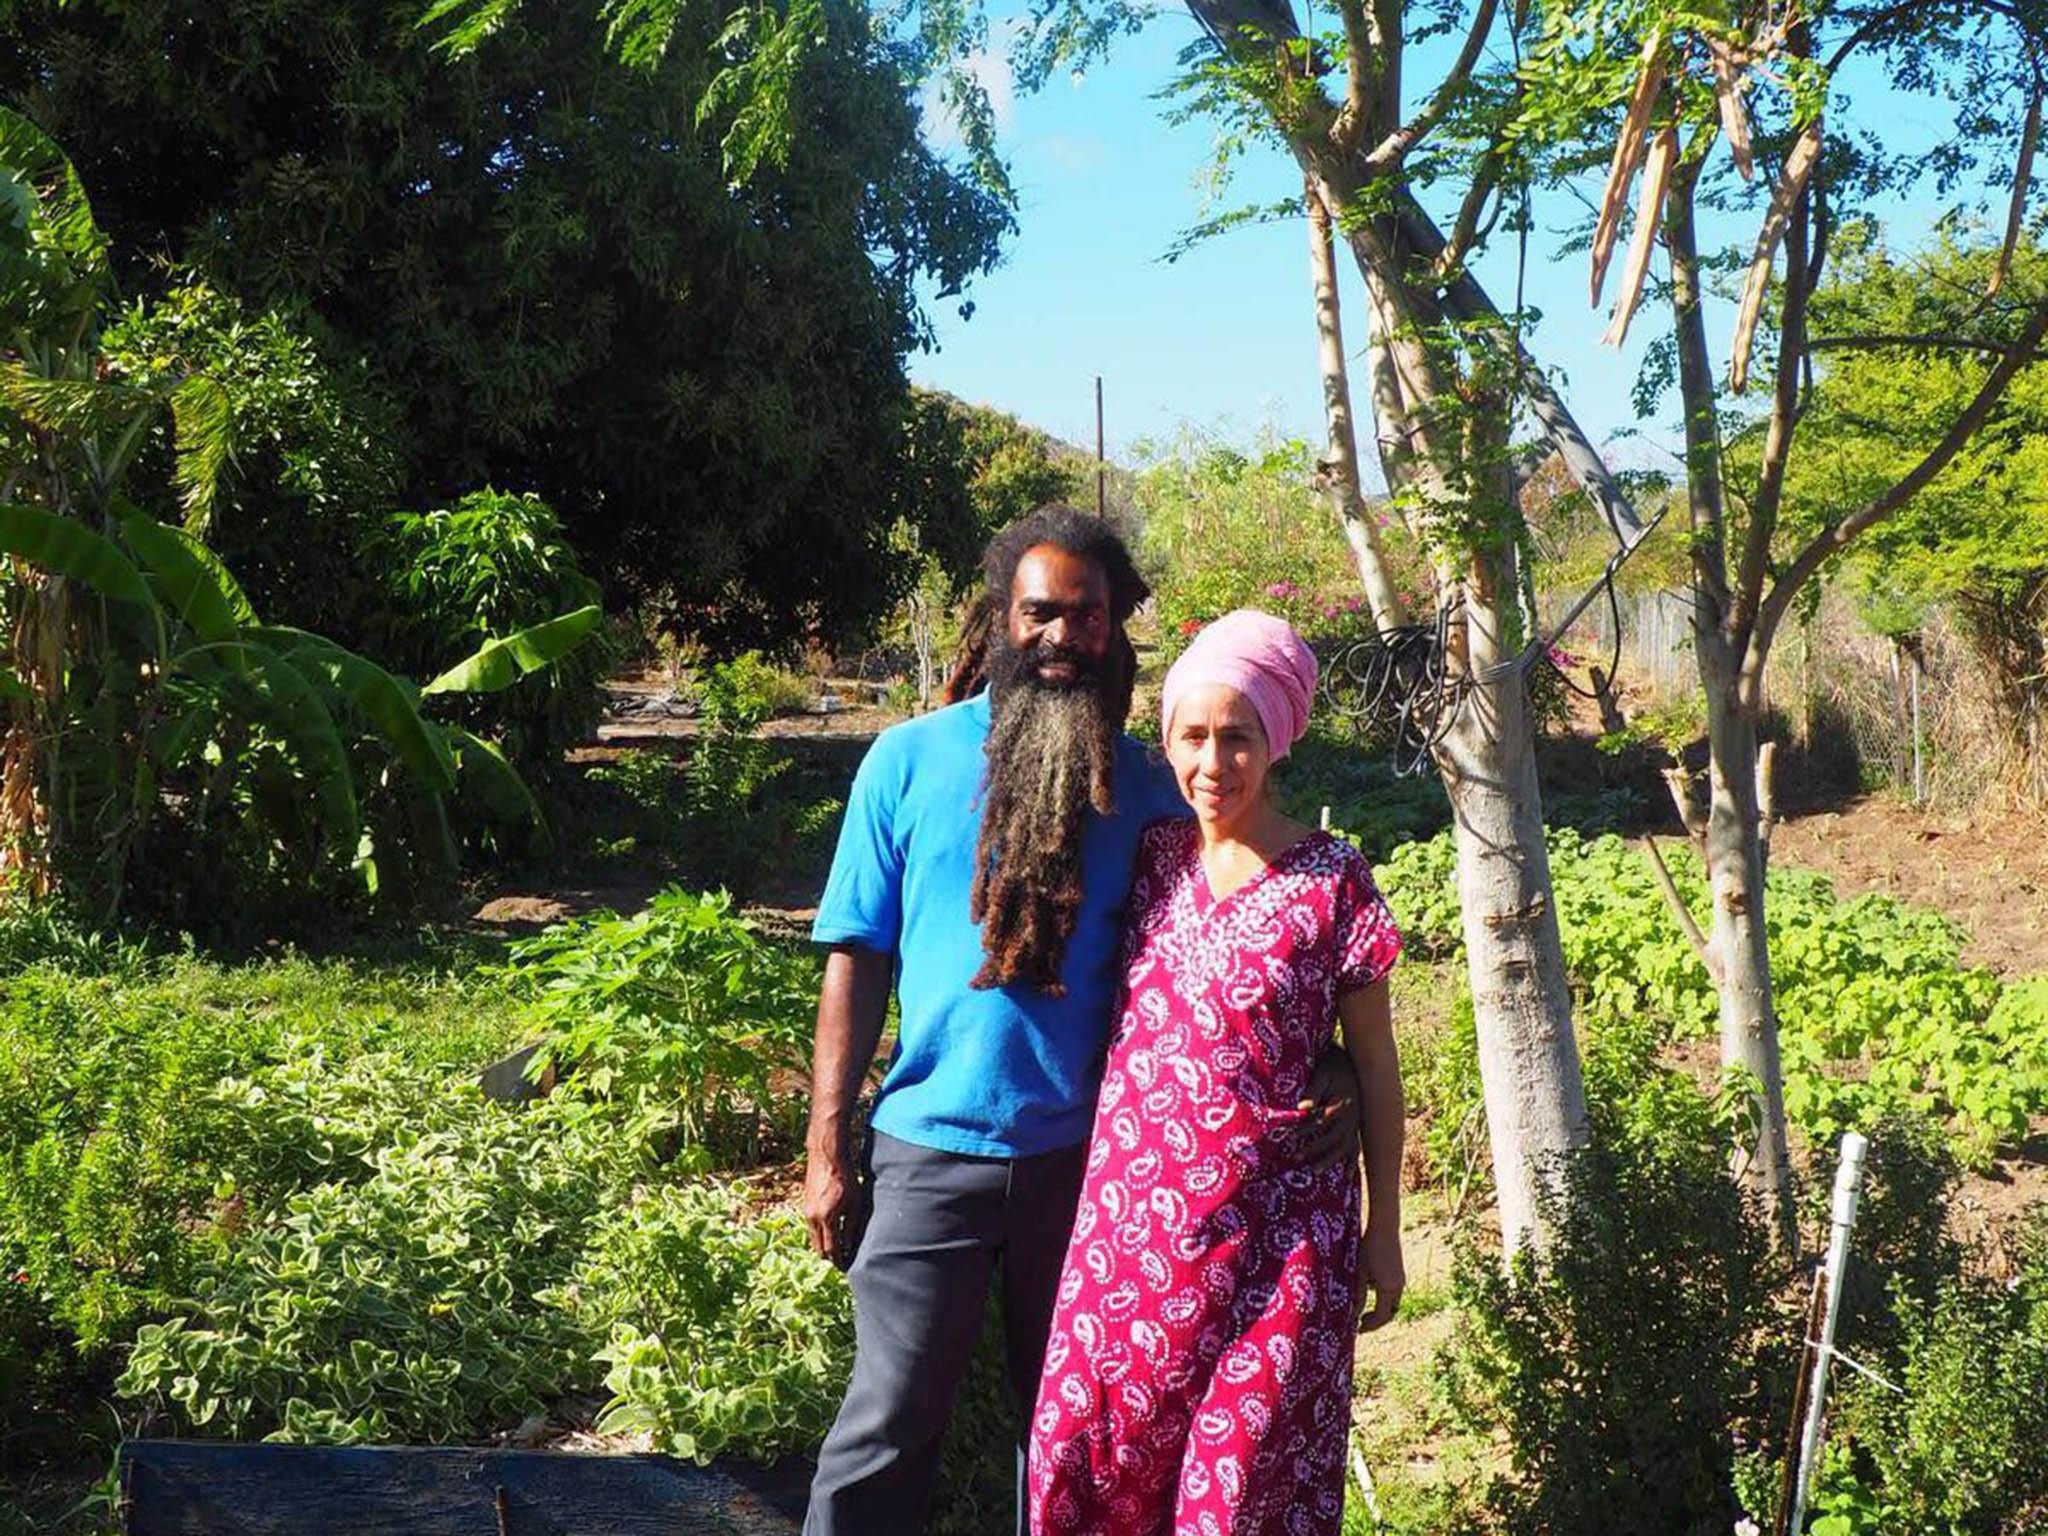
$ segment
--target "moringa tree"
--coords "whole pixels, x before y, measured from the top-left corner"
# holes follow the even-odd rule
[[[1694,651],[1708,711],[1709,764],[1705,797],[1688,774],[1670,775],[1679,813],[1707,868],[1713,909],[1704,930],[1663,883],[1719,992],[1722,1064],[1748,1082],[1755,1104],[1753,1140],[1736,1154],[1747,1178],[1775,1209],[1782,1241],[1797,1241],[1764,910],[1771,816],[1769,745],[1763,742],[1766,663],[1783,622],[1830,562],[1936,482],[1983,427],[2048,332],[2048,290],[2013,270],[2043,100],[2043,29],[2027,8],[1953,3],[1796,8],[1757,2],[1708,13],[1672,3],[1614,5],[1567,0],[1544,11],[1525,74],[1524,143],[1556,151],[1566,172],[1588,163],[1589,128],[1604,136],[1621,113],[1592,235],[1592,290],[1597,305],[1637,177],[1641,185],[1607,340],[1620,342],[1644,294],[1659,237],[1669,260],[1670,343],[1682,415],[1691,540]],[[1952,179],[1980,157],[2013,156],[2005,239],[1985,281],[1964,293],[1936,283],[1941,320],[1890,333],[1859,321],[1854,300],[1824,287],[1831,245],[1878,201],[1933,175]],[[1920,351],[1969,368],[1970,378],[1940,427],[1876,478],[1805,484],[1806,504],[1788,502],[1800,432],[1831,358],[1851,349],[1905,360]],[[1893,155],[1844,99],[1843,72],[1868,51],[1897,91],[1958,96],[1958,133],[1924,157]],[[1703,254],[1702,219],[1737,200],[1760,162],[1772,174],[1749,203],[1761,205],[1747,249],[1728,262],[1745,268],[1725,375],[1716,368],[1705,321],[1712,256]],[[1768,405],[1759,413],[1742,407],[1755,350],[1770,345]]]
[[[1311,251],[1330,446],[1323,472],[1383,632],[1409,621],[1363,511],[1332,248],[1340,237],[1362,274],[1368,298],[1366,368],[1379,461],[1399,515],[1430,556],[1441,623],[1443,688],[1424,731],[1454,811],[1463,922],[1504,1239],[1511,1250],[1541,1236],[1538,1192],[1550,1166],[1585,1139],[1585,1105],[1545,845],[1525,668],[1542,653],[1526,591],[1512,426],[1525,409],[1626,542],[1641,536],[1632,509],[1570,413],[1522,349],[1515,320],[1494,305],[1466,265],[1514,203],[1520,156],[1512,137],[1516,93],[1512,66],[1488,52],[1525,26],[1490,0],[1457,12],[1464,43],[1420,96],[1404,88],[1404,65],[1417,40],[1446,25],[1443,11],[1389,0],[1339,0],[1340,31],[1306,38],[1284,0],[1187,0],[1209,42],[1190,53],[1187,115],[1212,116],[1229,136],[1278,142],[1300,166],[1311,219]],[[1135,13],[1075,3],[1041,16],[1023,51],[1027,81],[1088,55]],[[1422,196],[1443,193],[1452,206],[1446,234],[1425,208]]]

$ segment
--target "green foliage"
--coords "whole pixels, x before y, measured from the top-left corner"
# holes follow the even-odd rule
[[[732,912],[729,898],[671,888],[630,918],[606,912],[553,927],[513,947],[504,979],[530,1003],[530,1020],[545,1033],[544,1059],[570,1071],[578,1090],[657,1108],[676,1126],[679,1146],[697,1167],[715,1160],[758,1161],[764,1128],[793,1139],[795,1105],[790,1089],[807,1068],[819,973],[811,954],[772,946]]]
[[[697,690],[701,717],[715,731],[722,728],[748,732],[775,715],[809,709],[817,697],[817,686],[813,680],[775,665],[757,651],[745,651],[725,662],[713,665],[704,674]]]
[[[639,1143],[574,1097],[517,1109],[481,1100],[472,1083],[422,1073],[396,1057],[370,1054],[334,1073],[313,1056],[214,1089],[214,1100],[244,1112],[244,1126],[303,1127],[315,1152],[355,1144],[359,1162],[336,1156],[334,1171],[257,1213],[249,1231],[201,1265],[186,1302],[167,1321],[141,1325],[115,1390],[193,1430],[234,1436],[345,1443],[457,1441],[513,1423],[556,1393],[590,1383],[592,1335],[553,1290],[570,1278],[599,1209],[623,1201],[638,1162]]]
[[[1434,776],[1396,776],[1385,754],[1313,729],[1275,770],[1275,793],[1285,813],[1312,825],[1318,823],[1324,806],[1329,808],[1331,823],[1373,860],[1386,858],[1406,844],[1431,837],[1448,823],[1451,812],[1440,781]]]
[[[257,609],[355,643],[363,612],[375,610],[390,570],[364,558],[363,546],[379,515],[397,496],[401,466],[389,404],[360,362],[351,367],[322,357],[307,329],[276,309],[257,309],[195,277],[114,313],[100,341],[111,376],[150,389],[199,378],[218,387],[219,420],[212,442],[229,457],[214,465],[216,486],[203,515],[189,523],[233,570]],[[169,441],[151,441],[130,490],[160,520],[185,524],[193,511],[179,497]],[[176,420],[177,434],[187,432],[190,416]]]
[[[38,911],[8,916],[0,928],[0,950],[22,963],[0,985],[0,1281],[0,1377],[13,1376],[0,1397],[0,1433],[63,1432],[58,1406],[100,1372],[133,1327],[191,1292],[205,1263],[241,1219],[240,1191],[265,1200],[327,1175],[334,1163],[361,1166],[362,1141],[333,1114],[263,1113],[247,1094],[224,1099],[213,1091],[226,1078],[299,1082],[313,1067],[265,1077],[284,1063],[312,1062],[328,1073],[366,1051],[396,1052],[422,1073],[479,1066],[508,1043],[504,994],[411,968],[377,969],[290,959],[232,970],[194,960],[157,960],[110,942],[88,940]],[[375,1077],[351,1079],[352,1114],[402,1115],[407,1070],[396,1069],[389,1088]]]
[[[2048,469],[2048,366],[2022,368],[1982,427],[1940,476],[1864,537],[1846,572],[1864,616],[1880,633],[1913,635],[1937,604],[1952,612],[1999,698],[2009,747],[2025,753],[2048,709],[2048,497],[2042,489]],[[1892,348],[1830,352],[1801,429],[1802,453],[1787,496],[1806,525],[1837,519],[1896,481],[1944,435],[1981,385],[1994,358],[1965,348]],[[1816,325],[1829,332],[1911,335],[1969,333],[1995,257],[1989,247],[1959,245],[1948,235],[1910,260],[1887,251],[1868,226],[1852,225],[1836,243],[1832,280],[1816,298]],[[2025,290],[2048,276],[2048,260],[2027,242],[2018,250],[2010,282]]]
[[[908,393],[901,362],[926,331],[920,295],[954,296],[993,261],[1010,219],[999,195],[924,141],[917,89],[922,49],[855,6],[494,5],[470,52],[452,61],[416,25],[427,8],[359,0],[288,0],[193,9],[155,0],[40,0],[7,8],[0,23],[0,100],[26,103],[78,161],[125,275],[165,256],[222,289],[305,313],[331,356],[358,360],[390,397],[401,469],[394,506],[443,507],[485,482],[531,489],[559,512],[575,546],[621,605],[643,601],[727,644],[857,632],[889,609],[903,575],[887,554],[890,527],[925,511],[904,468]],[[655,16],[662,45],[609,55],[605,38]]]
[[[982,551],[993,534],[1046,503],[1072,500],[1080,493],[1080,476],[1050,437],[1003,412],[966,403],[944,393],[914,389],[911,396],[910,471],[919,477],[918,499],[928,510],[914,541],[934,561],[951,597],[959,597],[975,580]]]
[[[1819,1536],[1871,1536],[1880,1531],[1909,1530],[1935,1536],[2020,1536],[2039,1530],[2048,1501],[2048,1231],[2037,1222],[2017,1274],[2007,1283],[1976,1276],[1950,1276],[1930,1298],[1895,1297],[1903,1328],[1891,1390],[1859,1378],[1844,1384],[1835,1440],[1817,1486],[1809,1530]]]
[[[658,1449],[701,1463],[726,1452],[759,1459],[815,1449],[836,1412],[852,1354],[851,1297],[840,1274],[812,1256],[802,1224],[786,1211],[749,1218],[738,1190],[715,1183],[657,1190],[612,1214],[593,1242],[579,1283],[582,1314],[610,1330],[597,1358],[609,1367],[603,1385],[613,1396],[599,1423],[606,1431],[646,1431]]]
[[[1839,901],[1823,876],[1782,867],[1771,872],[1766,907],[1789,1119],[1816,1146],[1901,1109],[1944,1116],[1972,1160],[2025,1135],[2029,1117],[2048,1109],[2048,1018],[2036,983],[2005,990],[1993,975],[1959,965],[1960,937],[1946,919],[1875,894]],[[1611,835],[1588,840],[1571,831],[1553,831],[1548,842],[1565,959],[1586,1029],[1596,1032],[1618,1022],[1649,1020],[1668,1038],[1711,1036],[1719,1004],[1704,970],[1676,928],[1642,854]],[[1462,953],[1451,838],[1398,846],[1379,872],[1414,954],[1449,959]],[[1703,880],[1689,850],[1667,853],[1680,889],[1696,910],[1706,910]]]
[[[1654,1073],[1643,1085],[1644,1102],[1595,1098],[1603,1118],[1589,1149],[1570,1158],[1544,1201],[1556,1240],[1541,1264],[1526,1251],[1509,1270],[1468,1242],[1456,1269],[1461,1332],[1453,1393],[1468,1420],[1504,1431],[1514,1476],[1496,1485],[1492,1499],[1505,1530],[1515,1533],[1632,1533],[1651,1529],[1697,1536],[1726,1536],[1740,1512],[1733,1495],[1733,1433],[1756,1368],[1766,1232],[1723,1171],[1712,1107],[1685,1081]]]
[[[274,918],[279,889],[331,895],[336,872],[353,869],[373,893],[395,850],[420,847],[453,862],[445,801],[470,766],[484,805],[537,820],[537,807],[489,743],[423,720],[415,688],[333,641],[293,626],[261,624],[249,596],[200,534],[213,520],[236,437],[264,429],[277,441],[300,411],[319,416],[319,378],[308,351],[268,319],[244,330],[235,307],[200,289],[133,312],[105,338],[91,304],[35,333],[29,307],[0,315],[16,354],[0,367],[0,467],[15,499],[0,506],[0,546],[21,564],[1,591],[12,679],[5,838],[39,887],[49,879],[109,912],[128,898],[131,867],[139,868],[160,915],[182,920],[202,890],[212,924],[256,910]],[[0,234],[0,245],[28,262],[88,215],[41,187]],[[26,188],[63,157],[15,115],[0,107],[0,170]],[[595,608],[506,638],[521,659],[559,660],[595,627]],[[271,467],[307,483],[319,460],[284,452]],[[497,682],[481,668],[437,681],[450,693]],[[185,525],[162,523],[136,503],[175,498]],[[343,456],[356,450],[329,425],[302,435]]]
[[[673,859],[692,884],[725,888],[745,897],[773,867],[809,869],[826,855],[844,802],[827,793],[818,773],[798,768],[791,753],[753,732],[777,701],[809,685],[752,657],[708,668],[699,688],[700,730],[682,759],[634,748],[590,769],[588,778],[624,802],[608,818],[625,829],[631,847],[650,849]]]
[[[522,771],[546,773],[559,764],[562,751],[589,738],[604,711],[601,684],[615,657],[604,640],[518,651],[506,639],[596,607],[599,587],[582,569],[553,511],[537,497],[486,490],[469,494],[448,509],[423,514],[393,513],[365,548],[365,558],[384,575],[385,592],[371,620],[373,648],[393,666],[411,675],[434,678],[475,651],[497,665],[493,678],[454,679],[450,689],[477,694],[459,703],[455,716],[466,727],[497,742]],[[514,689],[504,686],[530,672],[538,672]]]
[[[1144,522],[1138,555],[1154,587],[1163,646],[1170,660],[1201,625],[1237,607],[1259,607],[1286,617],[1311,638],[1369,632],[1357,571],[1330,503],[1309,485],[1314,453],[1303,441],[1263,439],[1248,452],[1190,433],[1167,445],[1141,444],[1137,499]],[[1386,528],[1402,583],[1413,601],[1427,590],[1426,569],[1413,549],[1403,550],[1400,529],[1390,523]],[[1229,550],[1229,560],[1218,560],[1217,550]]]

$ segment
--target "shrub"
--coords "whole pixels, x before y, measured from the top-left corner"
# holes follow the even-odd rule
[[[232,970],[189,959],[145,961],[134,955],[126,967],[101,976],[74,976],[49,963],[16,973],[0,984],[0,1279],[0,1373],[12,1382],[0,1395],[0,1429],[50,1422],[65,1396],[94,1386],[136,1324],[190,1294],[202,1269],[255,1202],[276,1199],[361,1158],[361,1138],[324,1098],[319,1116],[304,1111],[270,1069],[294,1060],[301,1085],[366,1050],[394,1050],[423,1070],[470,1069],[504,1047],[507,1030],[503,995],[400,967],[383,971],[295,959]],[[349,1077],[349,1091],[400,1115],[410,1077],[401,1073],[388,1085]],[[267,1101],[219,1086],[236,1078],[266,1084]]]
[[[379,655],[398,670],[427,679],[456,664],[484,643],[599,602],[598,584],[584,572],[555,512],[537,496],[486,489],[463,497],[453,507],[421,514],[400,511],[389,516],[364,553],[386,583],[380,609],[368,622]],[[544,775],[558,765],[563,751],[590,738],[603,712],[602,683],[616,657],[611,635],[603,632],[516,686],[463,700],[458,716],[469,729],[498,741],[507,756],[529,773]]]
[[[700,1462],[730,1451],[758,1460],[816,1448],[836,1412],[852,1352],[851,1298],[841,1275],[811,1254],[801,1222],[784,1212],[749,1219],[739,1192],[728,1185],[703,1184],[657,1189],[611,1213],[593,1242],[579,1281],[579,1313],[608,1332],[597,1358],[609,1366],[603,1384],[613,1395],[598,1424],[605,1431],[646,1431],[660,1450]]]
[[[352,1131],[365,1153],[362,1164],[288,1195],[203,1263],[188,1304],[164,1322],[140,1326],[116,1391],[187,1429],[234,1436],[345,1443],[461,1441],[505,1426],[562,1392],[591,1384],[594,1338],[578,1312],[561,1304],[557,1289],[574,1276],[588,1231],[605,1205],[624,1201],[640,1159],[633,1137],[571,1096],[517,1110],[482,1099],[472,1083],[433,1074],[387,1102],[384,1091],[419,1069],[390,1056],[369,1056],[331,1074],[318,1059],[274,1068],[224,1095],[263,1095],[280,1079],[310,1077],[314,1103]]]
[[[589,1094],[657,1104],[676,1121],[680,1145],[696,1163],[757,1159],[764,1129],[794,1138],[796,1109],[792,1093],[808,1063],[819,972],[810,952],[781,948],[762,939],[751,925],[733,914],[729,898],[670,888],[630,918],[604,912],[554,927],[515,946],[503,974],[516,992],[530,1000],[532,1021],[545,1033],[543,1059],[573,1067],[575,1084]]]
[[[1929,1297],[1917,1299],[1902,1287],[1893,1296],[1902,1328],[1896,1363],[1887,1372],[1897,1391],[1859,1378],[1843,1383],[1835,1441],[1814,1499],[1813,1536],[1874,1536],[1877,1532],[1910,1531],[1936,1536],[2023,1536],[2043,1529],[2048,1510],[2048,1230],[2038,1219],[2018,1274],[2007,1284],[1980,1276],[1952,1275]]]
[[[712,725],[727,725],[746,732],[778,714],[806,712],[818,698],[818,684],[807,676],[773,664],[756,651],[746,651],[706,669],[698,682],[698,696],[703,718]]]
[[[1162,651],[1169,662],[1203,624],[1237,607],[1256,606],[1286,617],[1311,638],[1355,636],[1370,632],[1355,565],[1327,500],[1309,485],[1316,454],[1305,442],[1264,437],[1246,451],[1192,432],[1169,444],[1139,444],[1138,453],[1145,462],[1135,493],[1145,521],[1136,553],[1155,589]],[[1398,526],[1387,529],[1398,577],[1416,598],[1425,590],[1426,568]],[[1228,561],[1214,558],[1219,548],[1231,551]]]
[[[1735,1430],[1751,1397],[1764,1311],[1764,1227],[1725,1176],[1714,1109],[1688,1082],[1658,1073],[1635,1102],[1603,1102],[1592,1146],[1567,1160],[1556,1188],[1542,1198],[1557,1238],[1541,1264],[1526,1251],[1509,1270],[1468,1240],[1456,1269],[1461,1318],[1453,1397],[1470,1423],[1504,1432],[1514,1476],[1497,1484],[1491,1500],[1507,1531],[1535,1536],[1595,1536],[1655,1530],[1688,1536],[1725,1536],[1741,1512],[1733,1493]]]

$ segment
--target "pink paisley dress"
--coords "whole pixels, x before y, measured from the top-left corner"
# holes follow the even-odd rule
[[[1333,1033],[1337,998],[1386,974],[1402,941],[1361,854],[1328,833],[1311,833],[1224,899],[1212,898],[1192,819],[1150,826],[1142,836],[1125,937],[1123,990],[1044,1364],[1029,1453],[1030,1529],[1039,1536],[1334,1536],[1339,1531],[1352,1373],[1360,1191],[1355,1162],[1314,1170],[1290,1146],[1307,1080]]]

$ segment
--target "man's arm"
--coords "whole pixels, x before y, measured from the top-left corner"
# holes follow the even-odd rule
[[[1382,979],[1340,998],[1339,1010],[1346,1051],[1352,1061],[1360,1089],[1367,1208],[1361,1242],[1360,1302],[1370,1287],[1374,1305],[1360,1326],[1370,1332],[1393,1318],[1405,1285],[1400,1228],[1401,1178],[1405,1132],[1405,1101],[1391,1020],[1388,983]]]
[[[890,954],[852,945],[834,945],[827,958],[818,1009],[814,1047],[811,1106],[806,1145],[805,1214],[813,1250],[843,1269],[851,1263],[858,1236],[852,1225],[856,1213],[854,1160],[851,1142],[852,1116],[867,1072],[875,1055],[886,1014],[894,962]]]

